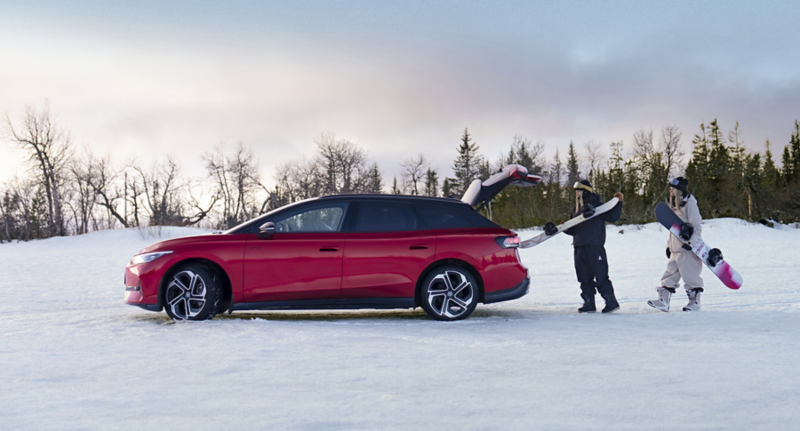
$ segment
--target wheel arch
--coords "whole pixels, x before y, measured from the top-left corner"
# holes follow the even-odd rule
[[[175,262],[164,274],[159,284],[158,293],[158,305],[159,309],[164,308],[165,300],[166,287],[171,277],[183,267],[189,264],[198,264],[219,277],[223,292],[223,295],[217,308],[217,313],[224,311],[230,308],[232,304],[232,284],[230,278],[224,268],[216,262],[204,258],[192,257]]]
[[[479,303],[484,302],[484,282],[478,270],[472,265],[466,261],[454,258],[446,258],[434,262],[424,269],[417,280],[414,295],[414,300],[415,306],[421,306],[421,295],[422,283],[428,275],[438,267],[449,265],[453,265],[462,267],[468,271],[474,277],[478,284],[479,290]]]

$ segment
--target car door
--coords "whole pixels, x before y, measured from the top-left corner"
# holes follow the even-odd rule
[[[365,200],[357,203],[354,210],[355,216],[348,234],[345,248],[343,264],[342,293],[345,298],[413,298],[417,279],[425,267],[433,261],[436,251],[436,237],[425,226],[411,205],[401,201],[379,200]]]
[[[252,234],[246,244],[244,256],[244,296],[246,302],[282,301],[341,298],[342,261],[345,238],[343,227],[349,203],[341,201],[324,203],[315,202],[276,216],[271,221],[275,223],[275,234],[265,239],[258,238],[257,234]]]

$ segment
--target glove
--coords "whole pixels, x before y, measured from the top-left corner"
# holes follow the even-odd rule
[[[583,205],[582,211],[584,218],[589,218],[593,216],[595,212],[595,208],[591,204],[587,203]]]
[[[687,244],[683,244],[682,247],[684,249],[688,251],[691,251],[692,249],[692,247]]]
[[[557,233],[558,233],[558,229],[556,225],[552,222],[548,222],[544,224],[543,228],[546,235],[551,236]]]
[[[619,202],[622,202],[624,198],[624,196],[621,192],[617,192],[612,196],[619,199]]]
[[[679,233],[680,238],[684,240],[685,241],[689,241],[691,238],[693,234],[693,230],[694,230],[692,225],[688,223],[686,223],[681,226],[680,235]]]
[[[666,255],[668,259],[671,258],[671,252],[668,246],[666,249]]]

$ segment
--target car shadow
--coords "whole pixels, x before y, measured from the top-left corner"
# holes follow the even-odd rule
[[[234,321],[257,320],[280,321],[319,321],[338,322],[375,320],[380,321],[400,320],[409,321],[433,322],[420,307],[415,309],[379,310],[370,309],[354,310],[291,310],[269,311],[249,311],[217,314],[212,321]],[[478,323],[483,320],[502,319],[536,319],[549,316],[564,315],[575,315],[574,310],[533,309],[503,309],[478,307],[471,316],[459,322],[467,322]],[[140,322],[146,322],[158,324],[175,324],[165,312],[151,314],[144,314],[132,316],[132,320]]]

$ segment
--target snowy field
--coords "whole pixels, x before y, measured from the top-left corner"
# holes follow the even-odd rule
[[[673,310],[666,314],[648,307],[667,261],[664,255],[667,233],[656,225],[609,227],[607,246],[611,277],[623,309],[611,315],[578,315],[579,289],[573,270],[570,238],[563,235],[521,253],[533,277],[531,293],[517,301],[479,307],[471,318],[454,324],[431,321],[420,311],[376,311],[236,313],[206,322],[171,323],[163,312],[156,314],[123,304],[122,270],[132,254],[154,240],[142,240],[136,230],[100,232],[82,236],[0,245],[0,429],[118,429],[317,429],[321,428],[480,429],[686,429],[797,429],[800,417],[800,229],[774,229],[729,219],[704,222],[704,240],[720,249],[745,280],[741,291],[727,290],[708,270],[702,271],[706,284],[701,313],[680,312],[687,299],[681,288],[673,298]],[[168,229],[165,236],[192,235],[196,230]]]

